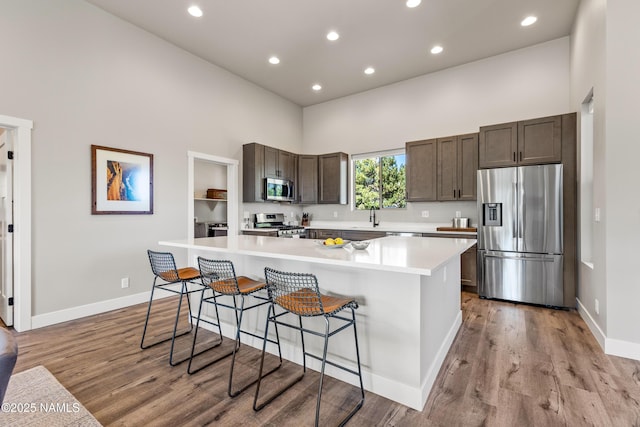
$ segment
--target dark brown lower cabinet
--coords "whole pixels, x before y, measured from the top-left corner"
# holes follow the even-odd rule
[[[342,233],[340,230],[324,229],[309,229],[308,232],[308,237],[314,239],[322,239],[342,237]]]
[[[461,255],[461,284],[464,290],[475,292],[477,292],[477,245],[470,248]]]
[[[277,231],[270,231],[268,232],[264,231],[246,230],[242,230],[242,234],[245,235],[265,236],[272,237],[277,237]]]

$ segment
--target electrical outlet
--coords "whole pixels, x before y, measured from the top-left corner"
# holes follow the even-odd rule
[[[333,212],[333,217],[336,218],[338,217],[338,212],[336,211]]]
[[[429,212],[428,210],[424,210],[421,212],[421,216],[424,218],[428,218],[429,216]]]
[[[461,216],[461,211],[455,211],[455,216],[456,218],[460,218]]]
[[[596,222],[600,222],[601,218],[601,213],[600,208],[595,208],[594,213],[594,221]]]
[[[121,279],[121,287],[124,288],[128,288],[129,286],[129,278],[127,277]]]
[[[595,299],[595,310],[596,314],[600,315],[599,314],[599,300],[597,299]]]

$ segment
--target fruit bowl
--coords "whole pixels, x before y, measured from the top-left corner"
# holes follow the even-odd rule
[[[341,248],[345,246],[351,242],[347,240],[342,240],[342,243],[332,244],[326,244],[326,241],[318,241],[318,244],[323,247],[328,248]]]
[[[363,250],[367,248],[369,246],[370,242],[368,241],[353,241],[352,243],[351,241],[351,246],[355,249],[359,250]]]

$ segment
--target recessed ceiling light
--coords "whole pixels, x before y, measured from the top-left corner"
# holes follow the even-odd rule
[[[278,57],[274,56],[270,57],[269,60],[268,60],[270,64],[276,65],[280,63],[280,59]]]
[[[421,0],[407,0],[406,2],[406,6],[410,8],[414,8],[421,4]]]
[[[433,54],[438,54],[442,52],[444,47],[437,45],[433,47],[430,52]]]
[[[533,24],[537,21],[537,17],[533,16],[529,16],[527,17],[521,21],[521,26],[529,26]]]
[[[194,5],[188,8],[188,13],[193,16],[196,17],[201,17],[203,16],[203,12],[202,11],[198,6]]]
[[[370,75],[374,73],[375,73],[375,69],[372,67],[367,67],[364,71],[365,74]]]
[[[339,35],[338,33],[334,31],[330,31],[326,36],[328,40],[333,41],[338,40],[340,36]]]
[[[312,87],[313,90],[316,91],[320,91],[322,88],[323,87],[319,84],[314,84]]]

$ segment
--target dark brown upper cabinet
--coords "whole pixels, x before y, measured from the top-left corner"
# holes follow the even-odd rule
[[[460,135],[437,139],[437,199],[441,201],[468,200],[476,200],[476,181],[478,165],[478,133]]]
[[[562,159],[562,116],[547,117],[503,124],[481,127],[479,137],[479,168],[488,168],[553,163],[559,163]]]
[[[256,143],[244,144],[243,147],[243,202],[264,202],[264,186],[263,179],[265,176],[265,146]]]
[[[272,147],[264,146],[264,167],[265,177],[285,179],[294,181],[296,177],[295,175],[296,169],[296,155],[292,153],[281,150]]]
[[[437,201],[437,140],[434,139],[427,140],[407,142],[405,146],[406,162],[406,180],[407,202]]]
[[[317,203],[318,185],[318,155],[298,155],[298,175],[297,186],[298,202],[304,204],[313,204]]]
[[[321,155],[318,156],[318,203],[323,204],[347,204],[348,200],[348,155],[341,152]]]

